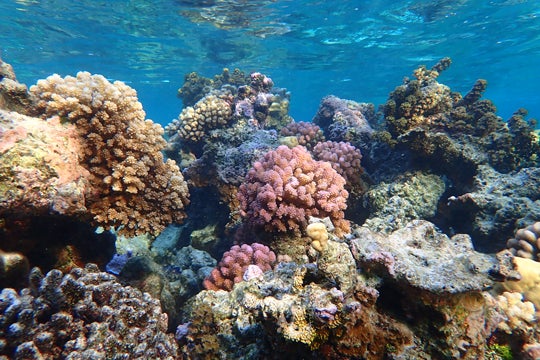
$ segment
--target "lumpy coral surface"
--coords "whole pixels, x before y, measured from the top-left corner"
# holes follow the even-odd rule
[[[239,197],[245,217],[257,225],[263,225],[267,230],[281,232],[303,230],[307,224],[309,216],[330,217],[337,229],[342,232],[349,232],[349,222],[343,218],[348,193],[345,189],[345,180],[326,162],[315,161],[304,147],[298,146],[291,149],[285,146],[279,146],[276,150],[270,151],[259,161],[254,163],[253,167],[247,174],[245,183],[240,186]]]
[[[81,164],[91,173],[90,182],[99,195],[89,200],[87,206],[96,223],[106,228],[115,227],[121,233],[128,235],[148,233],[158,234],[168,223],[181,221],[185,215],[183,210],[188,202],[188,189],[176,163],[171,160],[164,161],[161,151],[166,143],[162,137],[163,131],[162,127],[145,118],[145,113],[134,89],[118,81],[111,83],[101,75],[92,75],[87,72],[79,72],[76,77],[53,75],[31,87],[30,92],[34,99],[34,115],[46,119],[58,115],[61,120],[75,125],[82,141]]]

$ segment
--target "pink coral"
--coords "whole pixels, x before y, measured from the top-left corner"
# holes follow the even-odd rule
[[[329,162],[334,169],[342,176],[344,177],[347,186],[352,187],[361,184],[361,174],[363,173],[363,169],[361,166],[361,160],[362,156],[359,150],[348,142],[341,142],[328,141],[317,144],[312,151],[317,160]]]
[[[293,122],[288,124],[280,130],[280,136],[295,136],[298,140],[298,144],[304,146],[309,149],[313,148],[317,143],[325,140],[323,132],[319,126],[309,122],[299,122]]]
[[[276,150],[270,151],[259,161],[254,163],[253,167],[247,174],[245,182],[240,186],[238,195],[243,215],[249,222],[257,226],[264,226],[266,230],[283,232],[292,231],[296,232],[306,228],[309,216],[328,217],[332,220],[338,234],[349,232],[349,222],[344,219],[344,214],[348,193],[345,189],[345,180],[327,162],[315,161],[305,147],[297,146],[291,149],[286,146],[279,146]]]
[[[232,246],[230,250],[224,253],[222,259],[207,278],[203,282],[203,286],[209,290],[224,290],[228,291],[232,290],[233,286],[244,279],[244,275],[248,270],[250,273],[249,278],[254,271],[253,266],[258,267],[262,273],[272,269],[276,261],[276,255],[266,246],[258,243],[254,243],[250,245],[244,244],[240,246],[236,245]]]

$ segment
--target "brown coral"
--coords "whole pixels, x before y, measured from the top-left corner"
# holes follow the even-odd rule
[[[513,238],[509,239],[507,242],[507,247],[509,248],[513,255],[538,261],[540,256],[540,222],[535,222],[535,223],[524,228],[517,230]]]
[[[188,203],[188,189],[176,163],[171,160],[164,161],[161,151],[166,146],[161,126],[145,119],[145,113],[134,89],[118,81],[111,83],[101,75],[92,75],[87,72],[79,72],[76,77],[53,75],[31,87],[30,92],[34,99],[33,112],[44,120],[58,114],[61,120],[75,124],[83,145],[82,164],[91,174],[90,181],[100,196],[88,200],[87,206],[97,224],[107,229],[115,226],[121,234],[134,235],[145,233],[157,234],[168,224],[181,221],[185,217],[184,208]]]
[[[179,119],[175,120],[166,127],[166,131],[171,135],[177,134],[182,139],[193,142],[198,142],[212,129],[223,127],[231,120],[232,111],[231,106],[228,102],[214,95],[207,95],[197,102],[193,107],[189,106],[184,109],[179,116]]]
[[[34,268],[30,275],[30,286],[18,293],[12,288],[3,289],[0,293],[0,358],[27,359],[163,359],[171,360],[177,358],[177,346],[171,333],[166,335],[168,315],[162,312],[159,302],[149,295],[131,287],[123,287],[112,275],[100,272],[96,265],[90,264],[83,269],[77,267],[65,276],[58,270],[52,270],[44,277],[38,268]]]
[[[399,86],[390,94],[390,98],[384,107],[384,114],[390,133],[396,137],[418,126],[431,125],[447,112],[452,109],[453,101],[452,94],[448,86],[438,83],[436,80],[440,72],[447,68],[450,64],[450,58],[444,58],[429,70],[424,65],[414,71],[415,80],[411,80],[407,79],[403,85]]]

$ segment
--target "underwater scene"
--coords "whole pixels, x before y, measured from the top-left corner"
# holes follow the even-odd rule
[[[469,359],[540,359],[540,133],[535,118],[540,116],[540,2],[534,0],[342,1],[298,0],[96,0],[0,1],[0,360],[67,359],[354,359],[358,360]]]

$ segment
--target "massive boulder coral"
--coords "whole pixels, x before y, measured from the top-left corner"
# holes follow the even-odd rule
[[[240,186],[238,195],[242,209],[242,213],[249,223],[264,227],[267,231],[290,232],[302,231],[307,226],[309,215],[322,218],[329,217],[336,228],[337,233],[341,234],[349,232],[349,222],[344,219],[344,214],[348,193],[345,189],[345,180],[328,163],[314,160],[306,149],[300,145],[291,149],[283,145],[274,150],[267,152],[261,160],[256,162],[248,173],[244,183]]]
[[[148,295],[130,287],[122,287],[111,274],[99,272],[97,266],[91,264],[83,268],[76,268],[66,275],[57,270],[52,270],[45,276],[35,267],[30,274],[30,286],[17,293],[14,289],[3,289],[0,293],[0,357],[16,359],[99,359],[112,358],[135,359],[177,359],[177,346],[171,334],[166,334],[167,326],[167,315],[162,312],[158,301]]]
[[[165,141],[162,137],[163,131],[159,125],[145,119],[145,114],[134,90],[120,81],[111,83],[101,75],[92,75],[87,72],[79,72],[76,77],[53,75],[31,87],[30,92],[33,99],[32,114],[45,120],[54,116],[60,117],[60,121],[74,124],[78,133],[82,148],[80,163],[90,173],[89,180],[98,196],[86,198],[86,207],[93,216],[95,223],[107,229],[114,227],[123,235],[134,235],[148,233],[157,234],[169,223],[181,221],[185,217],[184,209],[188,202],[188,189],[176,163],[171,160],[164,161],[161,151],[165,146]]]

